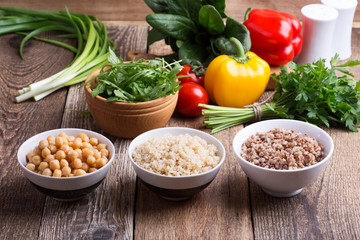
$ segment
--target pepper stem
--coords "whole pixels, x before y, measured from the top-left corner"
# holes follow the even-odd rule
[[[248,20],[249,16],[249,15],[252,10],[251,8],[248,8],[246,12],[244,17],[244,21]]]
[[[238,38],[230,37],[230,42],[235,46],[237,53],[236,55],[232,55],[229,57],[231,57],[236,60],[236,61],[240,63],[244,63],[244,64],[248,62],[249,61],[249,57],[245,54],[244,49],[242,43],[237,39]]]

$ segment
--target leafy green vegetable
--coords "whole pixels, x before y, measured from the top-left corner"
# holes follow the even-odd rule
[[[126,64],[122,59],[117,58],[114,52],[110,50],[109,60],[111,68],[107,70],[102,70],[98,76],[94,79],[97,85],[93,88],[92,97],[99,95],[107,99],[106,102],[140,102],[149,101],[172,94],[175,94],[180,88],[180,81],[175,80],[179,77],[175,75],[180,72],[182,66],[177,62],[168,65],[163,59],[149,60],[142,59],[137,61],[132,61]]]
[[[223,33],[225,28],[222,18],[220,14],[216,9],[214,6],[209,5],[205,5],[200,9],[199,14],[199,22],[209,33],[214,35]]]
[[[206,66],[217,56],[223,54],[236,54],[236,48],[229,42],[230,37],[235,37],[242,43],[246,52],[250,50],[251,44],[249,32],[245,26],[225,14],[225,0],[158,0],[154,2],[148,0],[144,1],[154,12],[154,14],[149,14],[145,19],[152,27],[147,40],[148,45],[160,40],[165,39],[165,43],[169,45],[174,52],[171,56],[164,56],[165,59],[171,60],[182,60],[182,64],[190,64],[191,61],[199,61]],[[223,18],[227,18],[225,26]]]
[[[343,126],[354,132],[358,132],[357,126],[360,126],[360,82],[347,77],[353,75],[346,70],[346,75],[340,76],[335,75],[337,70],[344,70],[343,67],[349,67],[360,65],[360,61],[349,61],[340,65],[336,65],[339,61],[339,56],[336,54],[332,59],[330,68],[326,67],[323,59],[307,64],[301,66],[291,62],[288,65],[291,71],[285,67],[281,65],[281,71],[278,75],[274,74],[272,76],[276,82],[275,89],[275,94],[272,101],[261,106],[262,112],[261,119],[266,119],[282,117],[282,118],[297,119],[318,125],[333,126],[337,127]],[[206,116],[204,121],[206,126],[213,128],[213,133],[240,124],[255,120],[254,110],[251,108],[231,108],[207,105],[198,105],[205,108],[202,114]]]

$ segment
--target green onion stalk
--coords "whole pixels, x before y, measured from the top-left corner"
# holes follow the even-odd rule
[[[115,44],[108,37],[105,25],[95,17],[82,14],[69,12],[66,7],[66,11],[39,11],[8,7],[0,7],[0,35],[4,34],[15,33],[25,36],[21,42],[19,49],[20,56],[23,60],[23,46],[30,38],[59,46],[74,52],[75,56],[71,63],[61,71],[47,78],[29,85],[29,86],[19,90],[19,96],[15,97],[17,102],[21,102],[32,98],[37,101],[45,97],[60,88],[76,84],[84,81],[91,72],[108,64],[109,50],[115,50]],[[36,35],[49,31],[60,31],[64,33],[56,36],[60,38],[75,38],[77,41],[77,46],[75,47],[61,41],[41,38]]]
[[[284,96],[276,101],[272,101],[258,105],[258,108],[252,106],[240,108],[222,107],[222,106],[203,104],[199,104],[200,107],[203,107],[202,114],[205,115],[204,121],[204,125],[208,128],[212,129],[211,133],[213,134],[221,131],[231,127],[257,120],[255,115],[257,115],[256,111],[261,111],[257,114],[261,115],[261,120],[272,119],[280,117],[284,117],[284,102],[288,96]]]

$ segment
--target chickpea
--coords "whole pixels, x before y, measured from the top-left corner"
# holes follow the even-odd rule
[[[67,158],[66,157],[66,153],[64,151],[60,150],[56,152],[55,157],[55,158],[59,160]]]
[[[69,166],[69,162],[65,159],[61,159],[59,163],[60,163],[60,168],[62,168],[66,166]]]
[[[105,149],[106,147],[106,145],[104,144],[98,144],[97,147],[98,150],[101,151],[101,149]]]
[[[33,151],[34,155],[41,155],[41,148],[40,150],[39,146],[36,146]]]
[[[32,157],[32,163],[34,163],[37,167],[41,162],[41,157],[38,155],[36,155]]]
[[[57,136],[64,138],[65,139],[69,138],[68,137],[68,135],[66,133],[62,132]]]
[[[75,169],[81,168],[82,164],[82,161],[78,158],[76,159],[75,160],[71,162],[70,166]]]
[[[74,159],[78,158],[79,155],[78,151],[74,150],[70,151],[69,150],[67,157],[68,160],[71,161],[76,160]]]
[[[52,176],[55,177],[61,177],[62,175],[62,171],[60,169],[56,169],[56,171],[55,169]]]
[[[94,156],[91,155],[87,157],[89,158],[86,159],[86,162],[88,165],[92,165],[96,163],[96,160]]]
[[[64,144],[62,145],[61,145],[59,149],[65,152],[66,153],[68,153],[70,149],[70,146],[68,144]]]
[[[35,165],[32,163],[27,163],[26,166],[26,168],[30,170],[31,171],[35,171]]]
[[[40,144],[38,145],[41,150],[44,149],[44,148],[49,146],[49,144],[47,140],[42,140],[38,143]]]
[[[49,162],[51,163],[49,165],[51,170],[55,170],[60,169],[60,164],[59,160],[55,159]]]
[[[55,144],[58,148],[59,147],[64,144],[64,138],[62,137],[57,136],[55,139]]]
[[[98,139],[96,138],[91,138],[90,137],[89,142],[92,146],[97,146],[98,144]]]
[[[74,175],[77,176],[85,175],[87,173],[82,169],[77,169],[74,171]]]
[[[108,163],[109,152],[107,149],[105,144],[99,144],[99,140],[93,137],[91,138],[85,133],[79,133],[77,137],[73,136],[69,136],[63,132],[57,136],[49,135],[45,140],[40,140],[37,146],[30,152],[26,154],[27,163],[26,168],[39,174],[56,177],[65,177],[80,176],[95,171]]]
[[[104,148],[100,150],[101,156],[104,157],[108,157],[109,155],[109,151],[105,148]]]
[[[62,176],[68,177],[71,173],[71,168],[68,166],[66,166],[61,169],[62,173]]]
[[[34,152],[30,152],[26,154],[26,158],[30,163],[32,161],[32,157],[35,155]]]
[[[69,143],[74,141],[75,139],[75,137],[73,136],[68,136]]]
[[[53,175],[52,174],[52,171],[48,168],[46,168],[42,171],[42,175],[49,176]]]
[[[58,149],[57,148],[54,144],[50,144],[52,145],[48,145],[50,146],[48,147],[52,154],[55,154],[56,153]]]
[[[83,142],[89,142],[89,136],[88,138],[87,134],[83,133],[79,133],[78,136],[82,141]]]
[[[46,148],[43,148],[41,154],[42,158],[45,158],[49,155],[51,155],[51,152],[49,148],[48,147],[44,147]]]
[[[93,148],[91,144],[87,142],[83,142],[83,144],[81,148],[82,149],[88,148],[92,149]]]
[[[41,162],[38,167],[39,170],[43,171],[47,168],[49,168],[49,164],[46,162]]]
[[[48,143],[51,144],[55,144],[55,137],[53,135],[49,135],[47,138]]]
[[[44,160],[45,162],[50,163],[50,161],[55,159],[55,156],[50,154],[51,155],[47,155]]]
[[[89,156],[93,156],[94,154],[94,150],[93,152],[92,148],[84,148],[82,151],[82,155],[86,160]]]
[[[79,168],[85,171],[86,172],[88,172],[89,168],[89,165],[87,163],[83,162],[82,161],[82,166]]]
[[[102,158],[96,160],[96,167],[99,168],[103,167],[108,161],[106,158],[102,157]]]
[[[82,142],[81,138],[75,138],[75,141],[74,139],[72,147],[75,149],[81,148],[83,143]]]

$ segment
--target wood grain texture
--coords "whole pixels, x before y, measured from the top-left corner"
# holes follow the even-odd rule
[[[355,133],[340,129],[330,128],[332,129],[325,129],[333,139],[335,147],[334,153],[329,164],[324,172],[314,184],[305,187],[299,195],[287,199],[275,198],[265,194],[257,184],[251,181],[250,182],[251,209],[253,221],[255,239],[360,239],[360,225],[353,222],[359,223],[360,217],[360,186],[359,177],[360,167],[358,160],[360,155],[357,149],[360,145],[360,140],[359,133]],[[354,29],[352,37],[352,55],[349,60],[360,59],[360,43],[358,39],[360,36],[360,29]],[[348,69],[355,74],[357,81],[360,77],[360,66]]]
[[[59,202],[50,198],[46,199],[42,221],[44,224],[41,225],[39,239],[46,239],[50,236],[54,239],[95,239],[100,237],[100,239],[131,239],[133,235],[134,221],[134,207],[135,199],[136,177],[129,160],[127,156],[127,148],[131,141],[113,137],[103,132],[89,115],[80,114],[79,111],[84,112],[89,111],[85,100],[84,89],[77,86],[72,86],[69,90],[66,102],[65,110],[62,122],[61,127],[74,127],[87,129],[99,132],[111,139],[115,146],[116,151],[116,158],[104,181],[95,191],[79,201],[72,203],[67,203]],[[125,52],[134,49],[145,51],[146,45],[143,40],[148,28],[147,26],[114,26],[109,28],[109,37],[115,41],[121,47],[115,51],[125,58]]]
[[[71,61],[73,54],[61,48],[37,41],[31,39],[25,46],[24,53],[25,59],[21,60],[18,53],[19,44],[22,38],[16,35],[11,34],[4,36],[0,36],[0,44],[1,48],[0,55],[0,85],[0,130],[0,206],[0,239],[26,238],[35,239],[38,235],[38,233],[41,222],[43,206],[45,200],[44,196],[34,189],[26,179],[18,165],[16,156],[17,150],[26,139],[40,132],[51,129],[60,127],[61,118],[64,108],[67,89],[60,90],[51,95],[44,101],[36,102],[30,101],[19,104],[15,104],[15,98],[18,90],[27,85],[56,73],[65,67]],[[52,38],[53,35],[43,34],[42,37]]]
[[[39,0],[35,1],[27,0],[19,0],[15,1],[11,0],[2,0],[1,5],[38,10],[64,10],[66,5],[70,11],[83,13],[93,15],[104,21],[144,21],[147,14],[153,13],[152,12],[149,7],[145,4],[143,0],[104,0],[100,1],[92,0],[78,0],[74,1],[68,0],[57,1],[47,0]],[[310,0],[294,0],[290,1],[264,0],[257,1],[247,0],[237,1],[239,0],[226,0],[226,13],[235,19],[242,22],[244,18],[245,13],[248,8],[268,8],[281,11],[288,12],[301,19],[301,8],[304,6],[309,4],[320,3],[320,1]],[[360,21],[360,7],[358,4],[354,20],[356,21]]]
[[[135,222],[135,239],[252,239],[253,235],[250,214],[250,206],[248,192],[248,185],[246,177],[239,166],[231,148],[232,137],[242,128],[241,126],[230,129],[229,131],[214,134],[225,145],[227,156],[224,164],[214,181],[203,191],[188,200],[182,201],[171,201],[165,200],[148,190],[146,186],[140,183],[138,188],[137,195]],[[203,130],[209,133],[209,129],[202,128],[203,117],[189,118],[182,117],[175,113],[166,126],[183,126]]]

